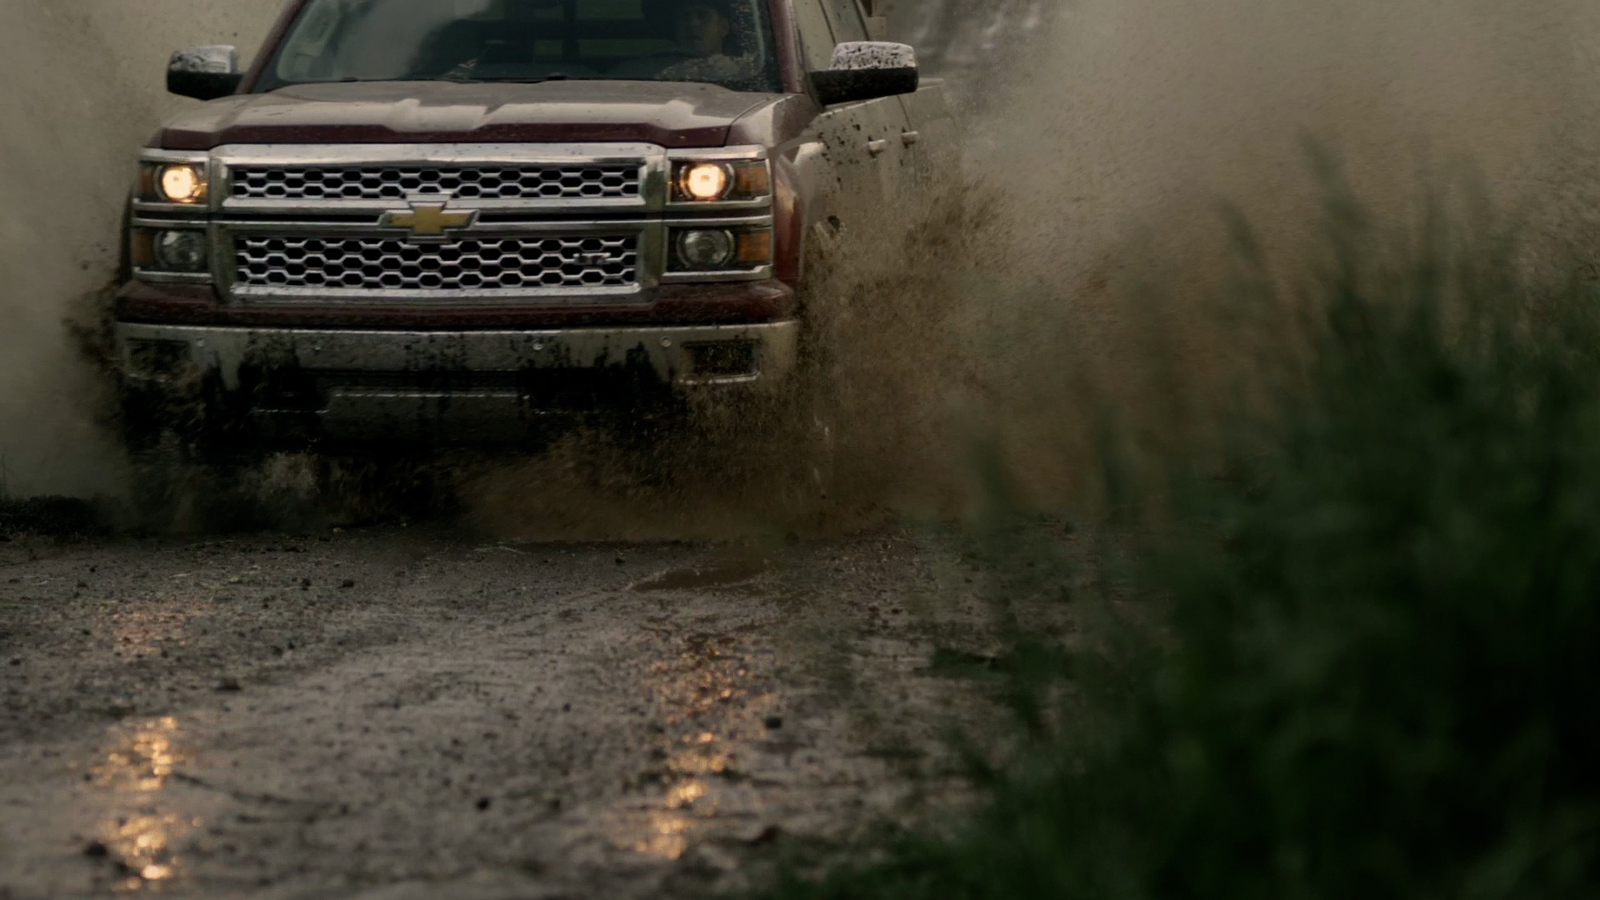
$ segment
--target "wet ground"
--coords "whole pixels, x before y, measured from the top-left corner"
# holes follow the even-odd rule
[[[940,815],[964,795],[944,733],[952,719],[994,714],[976,684],[929,668],[936,646],[984,652],[990,611],[979,597],[982,581],[953,543],[896,529],[820,542],[762,544],[487,544],[438,526],[392,527],[201,540],[106,538],[63,542],[18,536],[0,544],[0,898],[67,898],[138,892],[207,897],[485,898],[695,896],[738,887],[803,849],[851,841],[890,823]]]

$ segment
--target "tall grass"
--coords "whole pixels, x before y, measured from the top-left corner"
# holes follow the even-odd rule
[[[988,800],[971,820],[948,834],[909,835],[875,863],[782,883],[771,896],[787,898],[1535,898],[1600,897],[1600,293],[1575,278],[1537,272],[1504,237],[1452,228],[1439,213],[1411,236],[1379,235],[1350,202],[1333,201],[1327,254],[1291,299],[1279,295],[1241,227],[1246,293],[1277,330],[1250,405],[1224,430],[1223,465],[1201,478],[1175,462],[1163,468],[1169,514],[1157,538],[1139,543],[1141,592],[1160,612],[1157,624],[1075,649],[1019,647],[1012,687],[1032,739],[1027,751],[984,777]]]

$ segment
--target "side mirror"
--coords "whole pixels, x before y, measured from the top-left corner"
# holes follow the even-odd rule
[[[236,47],[224,45],[188,48],[174,53],[169,64],[167,76],[167,88],[170,93],[202,100],[210,100],[235,94],[243,79]]]
[[[811,72],[812,81],[820,101],[824,106],[875,99],[916,92],[920,84],[920,75],[914,48],[905,44],[890,42],[869,41],[841,43],[836,47],[829,70]]]

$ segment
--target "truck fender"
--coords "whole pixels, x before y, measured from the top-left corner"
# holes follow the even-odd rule
[[[803,279],[808,255],[822,249],[819,243],[831,244],[831,238],[836,235],[837,211],[836,205],[838,178],[822,141],[806,141],[791,146],[775,158],[775,212],[785,259],[778,260],[778,277],[787,283],[798,285]]]

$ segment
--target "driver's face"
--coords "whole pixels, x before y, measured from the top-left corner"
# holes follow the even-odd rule
[[[710,57],[724,53],[724,43],[730,32],[730,24],[725,16],[715,8],[690,2],[680,5],[676,11],[675,26],[675,37],[680,44],[701,57]]]

